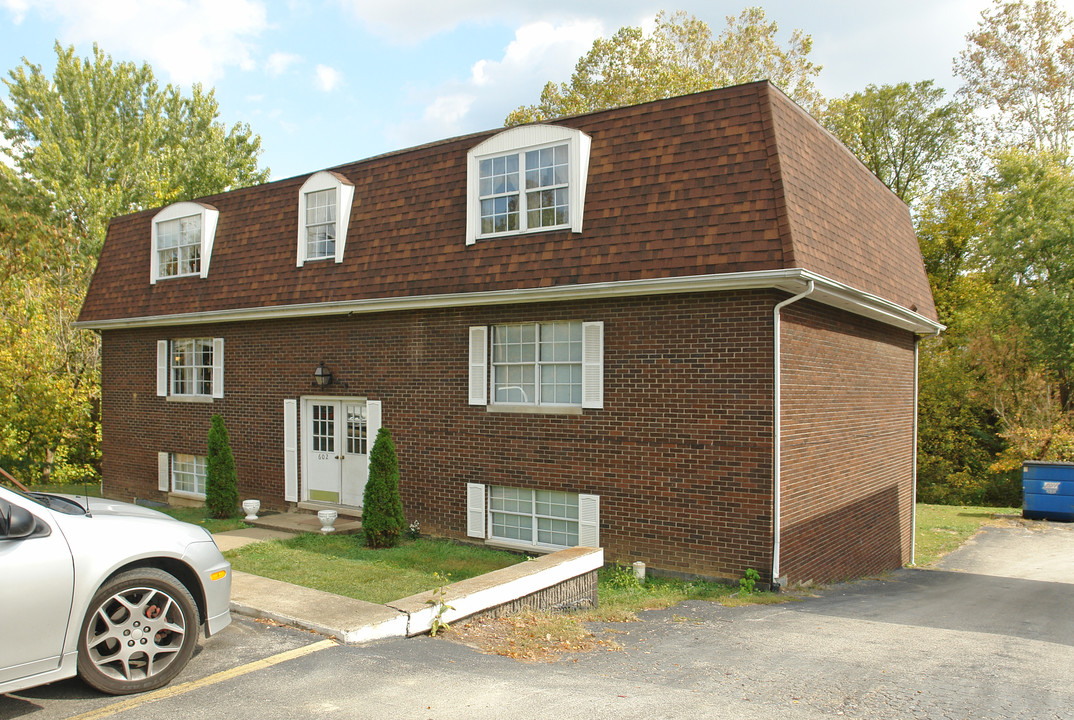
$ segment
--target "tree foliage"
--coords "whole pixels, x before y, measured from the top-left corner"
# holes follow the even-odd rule
[[[235,516],[238,510],[239,498],[237,487],[237,474],[233,455],[230,445],[229,435],[221,414],[213,414],[207,440],[206,477],[206,507],[212,517],[221,519]]]
[[[959,94],[989,127],[987,134],[997,146],[1016,145],[1051,152],[1068,152],[1074,130],[1074,23],[1055,0],[996,0],[991,8],[982,11],[978,27],[967,35],[967,46],[954,61],[955,74],[965,82]]]
[[[83,59],[56,43],[56,68],[51,78],[39,66],[25,61],[4,79],[10,101],[0,105],[3,134],[10,147],[4,148],[21,177],[31,181],[42,191],[52,213],[70,220],[80,240],[87,242],[86,255],[97,255],[110,217],[268,180],[268,171],[257,167],[261,140],[242,122],[227,129],[218,121],[219,109],[214,93],[195,84],[187,97],[175,85],[158,86],[149,64],[117,63],[94,44],[92,57]]]
[[[36,211],[43,199],[35,196],[33,187],[18,180],[10,169],[0,164],[0,375],[0,465],[29,481],[35,479],[64,482],[96,477],[95,465],[98,459],[99,427],[96,405],[99,376],[98,346],[94,335],[71,328],[93,265],[75,250],[74,232],[67,226],[47,224]]]
[[[682,11],[657,14],[654,32],[647,34],[641,27],[623,26],[610,39],[598,38],[588,53],[578,60],[569,83],[547,82],[537,105],[520,106],[508,115],[505,124],[513,125],[629,105],[762,79],[769,79],[809,111],[819,107],[822,98],[812,83],[822,68],[810,60],[812,38],[796,29],[785,47],[777,42],[778,25],[768,21],[761,7],[744,9],[738,17],[728,16],[726,29],[716,38],[706,23]]]
[[[869,85],[866,89],[829,102],[822,116],[823,123],[883,182],[908,205],[922,195],[935,180],[939,171],[951,158],[952,152],[961,137],[962,109],[957,102],[944,102],[945,92],[930,80],[912,84],[904,82],[894,85]]]
[[[51,77],[26,60],[5,78],[9,99],[0,102],[0,128],[7,143],[0,145],[8,163],[0,162],[0,301],[0,314],[0,464],[22,472],[24,481],[79,478],[96,473],[99,456],[99,344],[96,334],[72,328],[93,271],[108,221],[113,216],[267,180],[268,171],[257,167],[261,140],[243,123],[228,129],[218,120],[219,109],[213,93],[195,85],[188,96],[172,85],[159,87],[149,66],[114,61],[95,46],[92,57],[84,59],[56,44],[57,64]]]
[[[368,479],[364,492],[362,514],[362,528],[367,545],[372,548],[386,548],[395,546],[406,527],[400,495],[398,461],[393,439],[389,430],[383,427],[379,430],[370,453]]]

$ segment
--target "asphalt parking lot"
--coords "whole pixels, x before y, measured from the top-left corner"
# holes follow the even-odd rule
[[[111,712],[115,700],[92,695],[73,680],[0,700],[0,717],[49,720],[93,713],[92,717],[149,718],[472,718],[769,717],[792,718],[1073,718],[1074,702],[1074,525],[1012,522],[987,530],[932,570],[904,569],[881,578],[834,586],[800,602],[735,609],[699,601],[645,614],[641,622],[603,626],[622,649],[581,654],[552,663],[521,663],[434,638],[384,641],[363,646],[335,646],[147,704]],[[206,645],[179,681],[204,678],[277,651],[312,644],[319,638],[283,628],[261,627],[243,619]]]

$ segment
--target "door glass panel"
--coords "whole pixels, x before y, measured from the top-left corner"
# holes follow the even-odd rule
[[[363,455],[367,454],[367,413],[365,404],[346,405],[346,453],[351,454],[358,454]]]
[[[335,429],[334,424],[334,405],[313,404],[312,409],[313,425],[312,430],[312,446],[314,452],[334,452]]]

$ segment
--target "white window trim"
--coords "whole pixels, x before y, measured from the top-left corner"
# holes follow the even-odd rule
[[[207,458],[204,456],[199,456],[188,453],[160,453],[167,458],[168,468],[168,475],[169,493],[176,496],[194,499],[203,499],[206,497],[205,493],[194,492],[176,489],[175,474],[175,459],[177,455],[184,455],[196,458],[200,458],[206,461],[206,476],[205,480],[207,485]]]
[[[489,412],[513,412],[535,414],[578,414],[584,409],[603,409],[604,341],[604,321],[586,322],[582,321],[582,396],[580,404],[494,403],[494,374],[491,370],[490,326],[470,326],[468,337],[468,386],[469,390],[468,405],[484,405]]]
[[[181,202],[167,206],[154,216],[151,225],[151,254],[150,285],[154,284],[159,280],[168,280],[191,276],[195,274],[183,274],[163,277],[159,277],[159,256],[157,244],[158,224],[186,217],[201,216],[201,245],[199,262],[200,264],[198,276],[204,279],[208,275],[215,236],[219,218],[219,212],[214,206],[195,202]]]
[[[590,136],[576,129],[552,125],[536,124],[511,128],[488,139],[471,149],[467,155],[467,210],[466,245],[473,245],[478,239],[559,230],[569,227],[572,232],[581,232],[591,146]],[[569,147],[569,225],[531,228],[509,232],[482,234],[480,230],[480,203],[479,164],[481,160],[490,157],[536,149],[545,146],[567,142]],[[524,169],[520,168],[520,195],[525,193],[524,182]]]
[[[211,390],[209,394],[192,393],[179,395],[172,392],[172,339],[157,340],[157,396],[166,398],[170,401],[191,402],[211,402],[224,397],[224,338],[211,338],[213,356]],[[192,339],[210,339],[208,338],[188,338]]]
[[[306,197],[308,193],[332,189],[336,190],[336,228],[334,261],[342,264],[355,189],[353,184],[343,176],[337,173],[326,171],[320,171],[310,176],[299,190],[298,207],[298,229],[296,263],[297,267],[302,267],[307,260],[306,227]],[[311,261],[328,259],[328,257],[311,259]]]
[[[519,541],[492,536],[492,511],[487,498],[486,485],[478,483],[467,483],[466,507],[467,511],[467,536],[482,539],[488,544],[531,551],[553,552],[564,547],[538,543],[536,539],[536,525],[534,529],[534,538],[532,542]],[[578,547],[600,547],[599,528],[600,495],[577,493],[579,510],[578,525]]]

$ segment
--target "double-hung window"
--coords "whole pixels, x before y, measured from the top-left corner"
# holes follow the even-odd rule
[[[206,489],[206,457],[187,454],[160,452],[158,456],[158,462],[159,480],[158,489],[165,492],[172,492],[184,495],[204,498]]]
[[[332,259],[338,264],[343,261],[354,194],[354,185],[341,174],[321,170],[309,177],[299,190],[298,209],[297,266],[301,267],[308,261]]]
[[[467,244],[472,244],[479,238],[555,229],[581,230],[591,139],[580,131],[560,126],[532,125],[507,130],[487,140],[471,150],[468,155],[468,205]]]
[[[334,258],[335,254],[336,226],[336,206],[337,194],[335,190],[329,189],[308,193],[306,197],[306,260]]]
[[[491,340],[488,326],[470,327],[470,404],[506,408],[544,407],[553,410],[557,408],[601,408],[603,404],[603,322],[553,321],[503,324],[491,326]]]
[[[202,203],[190,202],[179,202],[164,208],[154,216],[151,228],[152,247],[151,254],[150,283],[154,284],[159,280],[192,276],[207,277],[219,214],[214,207]]]
[[[223,398],[223,366],[224,342],[222,338],[177,338],[158,341],[157,354],[157,395],[171,398],[191,400]]]
[[[555,549],[582,545],[595,547],[599,546],[599,496],[559,491],[526,489],[469,483],[467,487],[468,535],[513,546]]]
[[[193,215],[157,223],[157,247],[159,274],[160,278],[188,275],[196,275],[200,273],[201,233],[201,215]]]
[[[492,353],[492,394],[494,403],[511,404],[582,405],[582,323],[578,321],[565,322],[531,323],[493,326]]]
[[[481,236],[538,229],[547,229],[569,226],[570,210],[569,171],[569,144],[562,144],[482,159],[479,163],[480,207]]]

